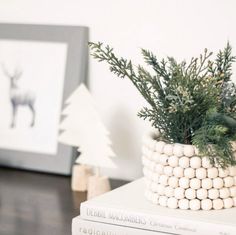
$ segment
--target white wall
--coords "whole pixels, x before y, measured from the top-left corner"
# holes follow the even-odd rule
[[[235,27],[236,17],[235,11],[236,7],[236,2],[231,0],[136,0],[66,0],[0,0],[0,21],[5,22],[52,24],[87,25],[90,29],[90,40],[107,42],[116,48],[119,54],[132,59],[136,62],[140,62],[140,47],[151,49],[160,56],[173,55],[180,59],[189,58],[193,55],[197,55],[206,47],[214,51],[224,46],[229,39],[234,48],[236,54],[236,31]],[[141,136],[148,125],[139,119],[136,114],[144,102],[129,81],[118,79],[109,72],[106,66],[90,60],[90,87],[95,97],[105,123],[110,129],[115,151],[120,158],[116,160],[120,168],[119,172],[109,172],[112,177],[131,179],[138,178],[141,174],[140,148]]]

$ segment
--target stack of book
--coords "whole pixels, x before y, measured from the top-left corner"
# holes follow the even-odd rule
[[[202,211],[191,211],[187,210],[171,209],[154,205],[147,201],[144,195],[145,184],[144,179],[140,179],[81,204],[81,214],[72,220],[72,235],[151,235],[155,234],[190,235],[194,234],[203,235],[236,235],[236,208],[222,210]]]

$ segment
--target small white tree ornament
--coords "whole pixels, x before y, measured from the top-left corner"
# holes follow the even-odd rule
[[[65,102],[66,106],[62,113],[65,117],[60,125],[60,129],[62,132],[59,137],[59,141],[62,143],[73,146],[78,147],[78,151],[81,153],[76,162],[82,165],[75,165],[73,171],[74,175],[72,175],[72,190],[73,188],[73,184],[79,186],[82,180],[90,185],[88,185],[88,197],[90,198],[103,192],[110,190],[108,178],[100,176],[100,168],[115,168],[116,166],[110,158],[115,156],[115,155],[111,147],[111,141],[109,138],[109,133],[106,128],[100,120],[100,118],[95,108],[94,102],[91,95],[85,85],[81,84]],[[96,176],[93,176],[92,180],[85,179],[75,178],[75,175],[80,175],[81,169],[79,166],[83,167],[86,166],[92,166],[96,168]],[[81,191],[82,190],[77,187],[77,191]],[[78,170],[74,170],[76,166]],[[94,191],[95,187],[98,189]],[[79,171],[79,174],[75,173]]]

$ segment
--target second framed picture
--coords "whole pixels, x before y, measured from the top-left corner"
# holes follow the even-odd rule
[[[35,25],[9,24],[0,24],[0,131],[0,165],[61,174],[70,174],[74,152],[73,148],[58,143],[58,128],[61,117],[61,111],[64,101],[79,83],[85,80],[87,68],[87,53],[88,31],[87,27],[73,26],[57,26]]]

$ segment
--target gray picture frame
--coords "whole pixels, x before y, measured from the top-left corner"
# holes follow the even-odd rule
[[[88,37],[88,28],[81,26],[71,26],[49,25],[12,24],[0,24],[0,39],[32,41],[53,42],[62,42],[67,44],[67,53],[65,77],[64,83],[63,100],[61,107],[62,108],[65,100],[78,85],[81,82],[85,81],[87,74],[87,69],[88,51],[87,47]],[[37,171],[68,175],[71,173],[71,167],[77,152],[74,148],[58,143],[58,150],[56,155],[49,155],[30,152],[25,152],[12,150],[0,149],[0,165],[5,166]]]

